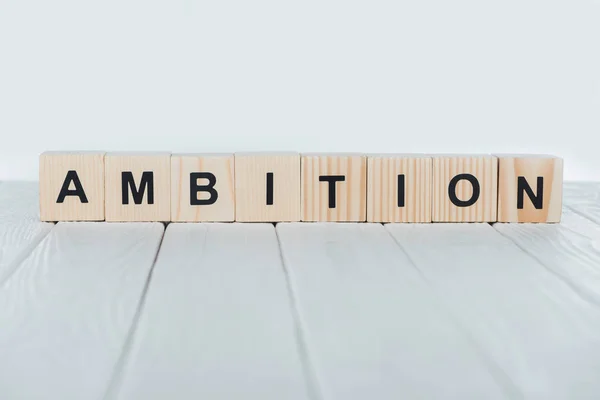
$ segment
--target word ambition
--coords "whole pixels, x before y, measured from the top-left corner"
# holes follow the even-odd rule
[[[42,221],[98,221],[249,222],[315,221],[356,222],[527,222],[554,223],[560,221],[562,209],[562,188],[563,162],[559,157],[536,155],[396,155],[266,153],[202,154],[73,152],[46,152],[40,155],[40,215]]]

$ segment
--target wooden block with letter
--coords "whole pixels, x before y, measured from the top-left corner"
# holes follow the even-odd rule
[[[366,207],[367,195],[366,191],[367,171],[367,161],[365,155],[355,154],[302,154],[302,221],[364,222],[366,218]]]
[[[300,158],[299,153],[235,153],[235,209],[236,221],[245,222],[277,222],[282,221],[291,222],[300,220]]]
[[[498,207],[498,222],[522,222],[555,223],[560,222],[562,211],[563,160],[559,157],[539,155],[499,155],[499,184]]]
[[[234,181],[234,154],[172,154],[171,159],[171,222],[229,222],[234,221],[235,210]]]
[[[116,222],[137,221],[160,221],[164,222],[170,220],[170,153],[163,152],[155,153],[142,153],[107,153],[105,159],[106,221]]]
[[[40,220],[45,221],[101,221],[105,219],[104,206],[104,152],[45,152],[40,155],[39,175]]]
[[[367,166],[368,177],[367,182],[367,222],[401,222],[424,223],[431,222],[431,209],[432,161],[431,157],[420,155],[401,155],[388,154],[384,155],[369,155]]]
[[[433,157],[433,199],[432,218],[433,222],[495,222],[497,218],[498,168],[498,159],[491,155],[441,155]]]

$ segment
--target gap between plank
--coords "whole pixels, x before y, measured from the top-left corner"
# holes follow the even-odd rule
[[[498,234],[508,240],[529,257],[536,261],[539,265],[562,283],[571,289],[580,299],[589,304],[594,308],[598,310],[600,304],[597,300],[590,296],[580,289],[568,278],[560,274],[549,267],[541,260],[537,256],[530,252],[523,246],[510,237],[504,234],[496,229],[494,229]]]
[[[600,221],[595,219],[595,218],[590,216],[586,213],[582,212],[574,207],[568,204],[566,204],[563,206],[569,209],[569,210],[582,217],[594,224],[596,225],[600,225]]]
[[[295,326],[295,333],[297,346],[301,361],[306,381],[309,398],[316,400],[323,400],[323,396],[321,391],[318,377],[315,370],[313,361],[311,358],[306,335],[306,330],[298,305],[296,290],[293,281],[291,271],[286,263],[281,241],[277,229],[274,227],[278,243],[279,253],[287,285],[287,289],[290,301],[291,310]]]
[[[470,331],[462,324],[450,309],[446,306],[444,302],[439,300],[439,296],[434,286],[426,277],[417,264],[403,247],[394,235],[384,225],[383,228],[392,239],[396,245],[405,255],[410,263],[418,273],[430,289],[435,300],[441,310],[443,310],[456,327],[458,331],[462,333],[475,352],[494,380],[509,399],[524,399],[525,397],[518,387],[500,365],[493,360],[478,343]]]
[[[121,353],[114,367],[113,372],[110,378],[103,398],[106,399],[115,398],[120,388],[125,366],[130,356],[131,349],[137,330],[140,317],[145,307],[146,300],[149,287],[166,232],[167,225],[163,224],[163,231],[147,278],[135,313],[133,317],[131,325],[122,348]]]

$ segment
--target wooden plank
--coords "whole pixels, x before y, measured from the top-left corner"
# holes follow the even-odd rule
[[[584,299],[600,308],[600,249],[598,245],[600,237],[600,226],[568,209],[564,209],[562,224],[495,224],[494,227],[498,232],[512,241],[521,249],[543,264],[550,272],[562,280]]]
[[[14,272],[17,267],[52,229],[55,224],[40,222],[39,213],[38,186],[37,182],[2,182],[0,186],[0,285]]]
[[[131,399],[275,399],[309,399],[309,391],[303,370],[287,286],[274,228],[271,224],[172,224],[168,226],[140,320],[130,351],[124,361],[119,379],[115,381],[108,398]]]
[[[101,399],[105,393],[115,365],[122,351],[134,318],[162,237],[163,225],[158,223],[149,224],[135,223],[119,224],[72,222],[58,224],[0,288],[0,392],[3,399]]]
[[[600,397],[600,382],[597,378],[600,367],[600,310],[559,277],[486,224],[438,224],[431,226],[408,226],[395,224],[386,227],[415,264],[427,281],[443,296],[445,303],[473,335],[474,339],[484,351],[492,357],[506,376],[518,390],[519,397],[546,399],[590,399]]]
[[[312,367],[320,385],[321,398],[345,400],[360,399],[439,399],[443,398],[470,399],[490,399],[511,397],[513,392],[491,360],[474,345],[467,333],[447,313],[442,299],[428,286],[408,259],[381,224],[277,224],[277,231],[281,244],[284,260],[296,302]]]
[[[598,224],[600,224],[600,182],[566,182],[564,186],[564,204],[569,208],[573,210],[577,213],[593,221]]]
[[[565,207],[563,211],[563,219],[561,223],[561,227],[586,237],[596,242],[592,245],[598,250],[598,239],[600,239],[600,223],[597,223],[577,212],[569,207]]]

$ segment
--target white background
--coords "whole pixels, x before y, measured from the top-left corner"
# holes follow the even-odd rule
[[[45,150],[166,150],[191,152],[261,150],[397,152],[515,152],[551,153],[565,158],[565,179],[600,180],[600,0],[457,0],[268,1],[264,0],[155,1],[107,0],[0,0],[0,179],[38,179],[38,154]]]

